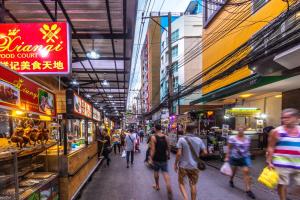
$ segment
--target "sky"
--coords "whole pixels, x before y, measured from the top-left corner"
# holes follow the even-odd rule
[[[145,16],[149,16],[149,12],[159,12],[157,11],[164,12],[184,12],[188,5],[191,0],[138,0],[138,6],[136,24],[135,34],[134,41],[132,59],[131,70],[131,74],[129,88],[128,99],[127,103],[128,109],[132,105],[134,101],[134,97],[136,97],[141,86],[141,70],[139,54],[140,55],[141,48],[137,48],[139,47],[138,41],[139,35],[142,19],[142,13],[145,12]],[[142,34],[141,42],[145,41],[145,37],[149,20],[145,20],[144,28]],[[144,11],[144,9],[146,2],[147,4],[146,9],[149,6],[148,12]],[[136,61],[136,55],[138,56]],[[137,53],[138,50],[138,55]]]

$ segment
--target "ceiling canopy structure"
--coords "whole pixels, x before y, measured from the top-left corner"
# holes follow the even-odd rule
[[[1,23],[14,23],[64,21],[69,23],[72,34],[72,75],[62,78],[63,82],[67,85],[71,85],[73,80],[77,80],[80,93],[97,106],[110,111],[116,110],[121,112],[126,110],[126,102],[129,84],[130,74],[131,58],[133,46],[133,41],[136,16],[137,0],[7,0],[0,2],[2,10],[5,14],[0,16]],[[92,59],[87,57],[87,53],[94,49],[101,57]]]

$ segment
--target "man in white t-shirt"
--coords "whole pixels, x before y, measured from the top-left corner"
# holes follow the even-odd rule
[[[194,133],[196,132],[196,128],[197,127],[192,124],[186,126],[186,133],[184,137],[179,138],[177,145],[178,151],[177,149],[176,160],[174,166],[175,171],[178,173],[178,179],[180,190],[183,196],[184,200],[188,200],[188,196],[184,183],[184,178],[187,176],[189,180],[190,185],[191,197],[192,200],[196,200],[197,196],[197,185],[199,174],[198,176],[199,172],[197,165],[197,161],[193,156],[191,149],[188,143],[188,141],[190,142],[195,152],[198,152],[200,157],[200,153],[203,154],[207,154],[206,148],[204,143],[203,142],[200,138],[195,136]]]
[[[133,164],[134,159],[134,155],[135,145],[136,137],[134,133],[133,135],[133,129],[132,129],[128,132],[130,133],[126,135],[125,140],[126,159],[127,163],[127,168],[129,168],[129,158],[131,155],[131,164]]]

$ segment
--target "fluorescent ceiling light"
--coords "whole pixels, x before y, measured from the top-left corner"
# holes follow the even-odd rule
[[[71,83],[71,84],[76,85],[80,84],[74,79]]]
[[[106,80],[105,79],[102,83],[102,85],[107,86],[109,86],[109,82]]]
[[[94,50],[91,51],[87,53],[87,57],[91,59],[96,59],[100,58],[100,54],[98,53]]]
[[[239,96],[242,98],[247,98],[253,95],[254,94],[244,94]]]
[[[108,98],[113,98],[113,96],[112,95],[108,95]]]
[[[90,94],[86,94],[86,97],[89,98],[92,96]]]

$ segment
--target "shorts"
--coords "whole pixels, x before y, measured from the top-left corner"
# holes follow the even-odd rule
[[[193,185],[196,185],[198,181],[199,175],[199,170],[197,169],[190,169],[180,168],[179,166],[178,179],[178,180],[180,184],[184,184],[184,180],[185,176],[187,176],[189,180],[189,183]]]
[[[236,158],[231,157],[230,160],[230,164],[231,166],[240,167],[251,167],[251,161],[250,157]]]
[[[153,164],[153,169],[156,173],[157,172],[161,170],[163,172],[168,172],[168,166],[167,162],[162,162],[154,161]]]
[[[300,171],[299,169],[295,169],[287,168],[276,167],[276,171],[278,172],[279,176],[279,180],[278,184],[283,185],[290,185],[291,179],[294,179],[294,183],[299,186],[300,186]]]

